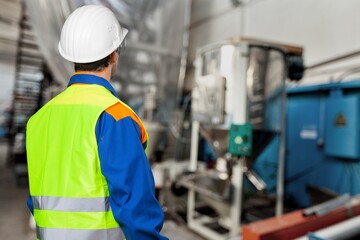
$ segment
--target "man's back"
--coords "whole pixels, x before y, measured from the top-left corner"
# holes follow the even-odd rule
[[[70,87],[47,104],[29,120],[27,132],[28,163],[29,167],[30,191],[34,206],[34,217],[44,236],[55,234],[53,228],[57,228],[56,234],[64,237],[73,234],[77,236],[88,235],[100,236],[110,233],[117,237],[108,239],[118,239],[122,234],[118,224],[113,217],[109,207],[109,192],[105,178],[102,174],[97,149],[97,145],[95,133],[95,126],[99,116],[104,110],[118,101],[115,97],[102,87],[96,85],[80,86],[75,85]]]

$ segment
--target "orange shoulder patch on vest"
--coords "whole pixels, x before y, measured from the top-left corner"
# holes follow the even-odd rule
[[[127,117],[131,117],[131,119],[137,123],[140,129],[141,133],[141,140],[142,144],[146,142],[147,140],[147,136],[146,131],[140,119],[131,109],[131,108],[126,105],[121,103],[122,102],[117,102],[117,103],[107,108],[105,111],[106,112],[112,116],[116,121],[118,121],[122,119]]]
[[[121,103],[117,103],[107,108],[105,111],[109,114],[117,121],[121,119],[132,115],[133,113],[128,109],[123,107]]]

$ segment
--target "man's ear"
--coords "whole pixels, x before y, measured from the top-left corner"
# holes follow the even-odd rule
[[[111,52],[110,58],[110,62],[109,60],[110,64],[115,64],[117,60],[117,54],[115,50],[112,54]]]

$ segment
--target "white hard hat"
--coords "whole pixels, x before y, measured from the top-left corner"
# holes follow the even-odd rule
[[[104,6],[96,5],[87,5],[77,9],[68,17],[63,26],[58,47],[60,53],[62,57],[69,61],[77,63],[90,63],[104,58],[110,54],[118,48],[124,40],[128,32],[126,28],[121,27],[113,12]]]

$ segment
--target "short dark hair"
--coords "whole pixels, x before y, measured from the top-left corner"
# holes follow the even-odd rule
[[[94,62],[86,63],[74,63],[75,72],[76,71],[91,71],[95,72],[97,71],[101,71],[105,68],[109,66],[109,62],[111,57],[111,54],[104,58]]]

